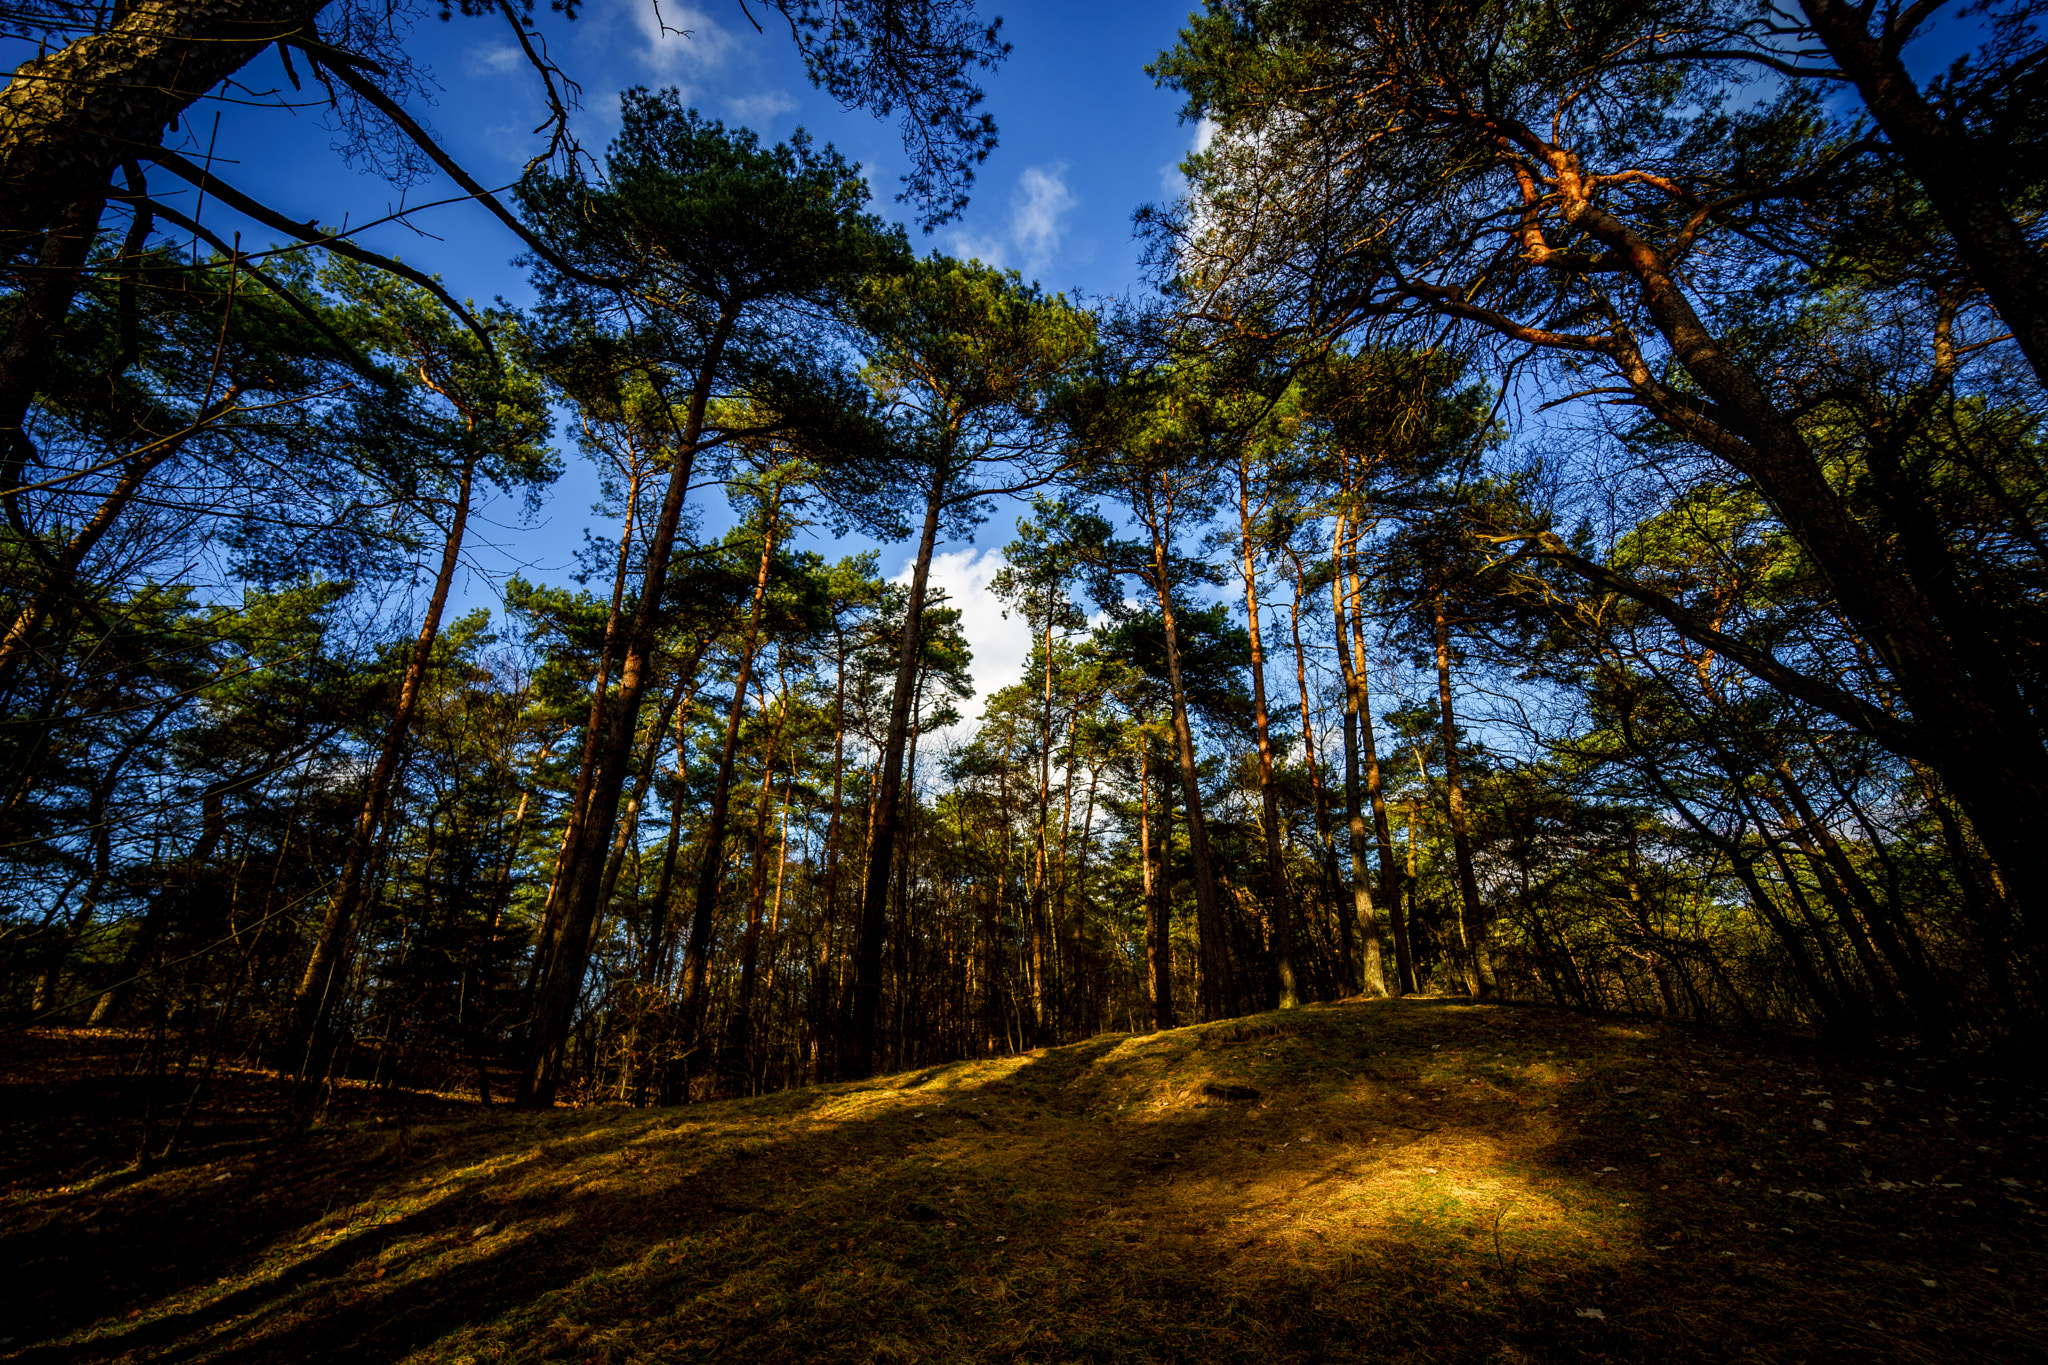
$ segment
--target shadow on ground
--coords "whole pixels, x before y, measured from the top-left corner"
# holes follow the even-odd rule
[[[0,1356],[25,1361],[943,1360],[1876,1360],[2031,1359],[2048,1332],[2043,1313],[2037,1090],[2016,1082],[1825,1056],[1785,1044],[1519,1007],[1414,1000],[1349,1003],[1139,1036],[1112,1035],[1036,1054],[695,1108],[496,1116],[400,1133],[338,1132],[101,1191],[16,1197],[0,1247],[15,1307]]]

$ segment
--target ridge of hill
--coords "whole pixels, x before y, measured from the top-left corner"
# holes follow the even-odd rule
[[[490,1111],[437,1127],[321,1129],[298,1144],[6,1200],[0,1256],[13,1305],[0,1328],[0,1359],[30,1361],[1116,1361],[1957,1360],[2037,1359],[2048,1334],[2039,1085],[1940,1065],[1832,1056],[1791,1042],[1527,1007],[1415,998],[1327,1005],[673,1110]]]

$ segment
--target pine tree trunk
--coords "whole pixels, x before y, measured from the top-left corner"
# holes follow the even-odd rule
[[[685,992],[682,1013],[686,1049],[693,1052],[702,1043],[708,1006],[707,977],[715,910],[725,871],[724,847],[730,813],[730,799],[748,687],[759,644],[768,581],[776,539],[779,499],[771,499],[763,528],[763,541],[745,635],[742,641],[699,862],[690,931],[684,958]]]
[[[1341,883],[1329,795],[1323,778],[1315,736],[1314,715],[1308,682],[1307,655],[1301,631],[1303,575],[1299,557],[1289,548],[1295,592],[1291,607],[1291,624],[1297,671],[1302,737],[1310,784],[1324,886],[1325,904],[1334,910],[1339,926],[1340,988],[1346,995],[1362,990],[1355,917],[1338,908],[1341,897]],[[1344,646],[1340,635],[1339,648]]]
[[[1238,465],[1241,563],[1249,627],[1250,663],[1253,688],[1255,738],[1258,756],[1264,836],[1268,866],[1269,896],[1273,919],[1272,949],[1278,984],[1278,1008],[1290,1011],[1301,1004],[1296,980],[1293,903],[1286,875],[1277,782],[1274,772],[1268,718],[1261,625],[1251,519],[1250,472],[1243,458]],[[1368,935],[1368,956],[1377,957],[1376,936]]]
[[[1491,998],[1498,992],[1486,947],[1487,925],[1478,889],[1465,801],[1451,690],[1448,620],[1440,591],[1433,600],[1436,665],[1445,771],[1446,803],[1453,844],[1461,907],[1459,923],[1465,949],[1464,967],[1470,992],[1477,998]]]
[[[859,935],[856,948],[854,1000],[842,1074],[850,1079],[872,1075],[877,1065],[876,1047],[883,983],[883,954],[888,925],[887,906],[898,828],[904,757],[920,663],[922,618],[930,567],[951,470],[949,455],[939,458],[928,493],[926,511],[908,598],[881,766],[876,785]]]
[[[596,764],[585,819],[563,875],[568,887],[560,930],[534,996],[527,1030],[527,1053],[517,1096],[519,1104],[547,1107],[553,1103],[561,1062],[586,972],[606,849],[618,816],[619,800],[630,761],[641,701],[654,673],[656,634],[668,572],[713,383],[736,318],[729,310],[720,316],[707,339],[706,353],[689,398],[683,427],[660,510],[650,534],[640,592],[628,630],[616,696],[610,706]]]
[[[1204,1019],[1226,1018],[1238,1011],[1238,996],[1224,934],[1224,925],[1202,807],[1199,775],[1180,666],[1178,640],[1165,548],[1155,515],[1151,518],[1152,582],[1161,611],[1166,663],[1170,688],[1174,737],[1190,844],[1190,856],[1195,883],[1201,972],[1200,999]]]
[[[292,37],[314,37],[313,22],[325,0],[254,7],[229,0],[143,0],[117,8],[110,27],[20,65],[0,93],[0,247],[13,252],[21,235],[38,233],[70,204],[101,190],[120,162],[159,144],[166,129],[192,104],[274,44]]]
[[[1368,835],[1364,815],[1362,754],[1371,747],[1371,713],[1359,612],[1357,578],[1353,573],[1348,610],[1345,589],[1345,520],[1340,518],[1333,550],[1337,570],[1332,577],[1333,612],[1340,672],[1346,691],[1344,726],[1346,763],[1345,794],[1352,872],[1352,915],[1365,946],[1360,985],[1367,995],[1386,996],[1382,947],[1367,866]],[[1392,858],[1384,843],[1381,849],[1382,886]]]
[[[305,1075],[332,995],[330,978],[344,967],[342,949],[362,900],[370,856],[384,822],[392,784],[396,777],[462,549],[476,460],[473,456],[463,462],[442,557],[427,611],[411,652],[391,721],[387,724],[378,759],[370,775],[339,876],[289,1008],[280,1057],[284,1068]]]

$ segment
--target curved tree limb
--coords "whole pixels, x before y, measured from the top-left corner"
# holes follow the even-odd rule
[[[1551,561],[1572,571],[1593,586],[1626,598],[1649,609],[1685,637],[1714,650],[1765,683],[1817,707],[1903,757],[1925,759],[1929,756],[1922,740],[1896,718],[1865,699],[1785,665],[1769,653],[1720,630],[1669,597],[1623,573],[1573,552],[1555,533],[1546,531],[1481,537],[1497,545],[1521,542],[1523,553]]]
[[[142,155],[259,223],[308,243],[407,279],[431,293],[475,335],[487,353],[496,359],[496,347],[487,330],[433,277],[391,258],[362,247],[341,236],[321,232],[315,222],[298,223],[220,181],[217,177],[178,154],[163,148],[148,148]]]

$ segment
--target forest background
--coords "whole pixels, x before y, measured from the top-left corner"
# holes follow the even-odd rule
[[[762,18],[617,4],[569,16],[320,5],[262,30],[205,6],[23,7],[5,20],[28,60],[7,88],[8,421],[1,983],[17,1020],[132,1027],[136,1078],[185,1096],[175,1147],[219,1066],[274,1067],[310,1117],[328,1083],[667,1103],[1355,994],[1446,991],[1813,1031],[1844,1043],[2005,1044],[2039,1025],[2045,893],[2032,813],[2048,790],[2039,714],[2042,307],[2034,7],[1863,11],[1812,5],[1255,5],[1113,19],[1047,6],[999,31],[963,4],[783,5]],[[219,88],[179,46],[240,55]]]

